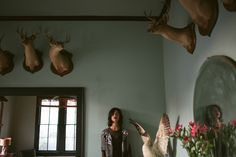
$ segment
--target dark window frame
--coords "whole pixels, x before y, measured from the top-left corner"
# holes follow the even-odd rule
[[[80,124],[78,125],[79,129],[76,134],[78,134],[76,143],[77,143],[76,147],[79,147],[78,151],[75,153],[68,152],[66,153],[52,152],[43,154],[46,156],[52,155],[53,156],[63,156],[61,155],[67,156],[72,155],[78,157],[83,157],[84,155],[84,139],[85,135],[84,128],[84,123],[85,119],[84,112],[84,88],[80,87],[0,87],[0,96],[50,96],[48,95],[55,96],[59,96],[57,95],[64,96],[69,96],[74,95],[72,96],[77,96],[80,101],[77,102],[78,106],[80,106],[80,114],[78,114],[80,120]],[[36,136],[36,131],[35,134]]]
[[[78,138],[82,138],[80,136],[80,130],[81,119],[80,117],[81,113],[81,109],[79,103],[80,99],[81,98],[77,97],[77,115],[76,134],[76,150],[74,151],[66,151],[65,148],[65,142],[66,120],[66,115],[67,117],[66,109],[68,108],[63,107],[61,107],[65,105],[62,99],[60,97],[59,99],[59,103],[60,105],[58,106],[59,110],[58,121],[58,126],[57,143],[56,150],[54,151],[44,150],[46,151],[38,150],[39,146],[39,134],[40,130],[41,108],[41,100],[44,99],[52,99],[53,96],[37,96],[37,104],[35,127],[35,146],[37,154],[40,155],[44,156],[45,155],[58,155],[56,156],[65,155],[72,155],[76,156],[76,153],[80,151],[79,149],[80,147],[78,146],[80,146]],[[63,96],[63,99],[67,97],[65,96]]]

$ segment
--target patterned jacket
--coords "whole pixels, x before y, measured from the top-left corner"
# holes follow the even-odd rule
[[[112,141],[112,137],[109,131],[109,128],[107,128],[103,130],[101,136],[101,150],[104,151],[105,151],[106,157],[112,157],[113,151]],[[128,133],[128,131],[124,129],[122,131],[122,157],[129,157],[133,156],[131,154],[131,150],[130,146],[127,141]]]

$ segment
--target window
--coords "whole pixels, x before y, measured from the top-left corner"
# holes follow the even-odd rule
[[[67,156],[74,156],[78,157],[80,153],[82,146],[81,147],[82,139],[82,105],[80,97],[62,97],[58,96],[50,97],[45,97],[39,96],[41,97],[37,97],[37,105],[36,124],[35,147],[37,151],[37,155],[52,156],[58,156],[62,155]]]

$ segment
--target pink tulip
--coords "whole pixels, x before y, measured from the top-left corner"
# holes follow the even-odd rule
[[[180,132],[182,129],[182,125],[177,124],[175,130],[175,131]]]
[[[230,124],[234,126],[236,126],[236,120],[234,119],[230,121]]]
[[[199,132],[202,133],[207,133],[208,129],[208,128],[205,124],[199,128]]]
[[[189,141],[189,137],[187,136],[185,136],[183,140],[184,140],[184,143],[187,143]]]

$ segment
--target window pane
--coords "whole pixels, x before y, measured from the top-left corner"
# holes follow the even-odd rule
[[[76,132],[75,133],[76,129],[75,131],[75,125],[66,125],[66,137],[74,137]]]
[[[50,100],[46,99],[42,99],[41,104],[42,105],[50,105]]]
[[[58,120],[59,108],[57,107],[45,107],[41,106],[41,117],[39,135],[39,150],[56,150],[57,144],[57,128]],[[59,105],[59,102],[57,101],[51,101],[48,99],[44,99],[41,104],[44,105]]]
[[[40,138],[47,138],[48,136],[48,125],[40,125],[40,133],[39,134]]]
[[[42,106],[46,105],[44,106],[59,106],[59,100],[57,99],[42,99],[41,104]]]
[[[69,151],[68,150],[74,151],[72,150],[76,150],[76,147],[75,138],[66,138],[66,146],[65,150]]]
[[[55,138],[51,138],[50,136],[48,143],[48,150],[52,150],[50,151],[55,150],[56,150],[57,139]]]
[[[57,124],[58,122],[58,114],[59,108],[55,107],[51,107],[50,110],[50,124]]]
[[[47,138],[40,137],[39,140],[39,150],[47,150]]]
[[[48,150],[56,150],[57,136],[57,125],[50,125],[49,127],[49,131],[48,146]]]
[[[65,142],[66,146],[65,144],[66,148],[64,149],[69,150],[76,150],[76,125],[66,125],[66,144]]]
[[[67,106],[77,106],[77,102],[76,99],[68,99],[67,102]]]
[[[49,122],[49,107],[41,107],[41,117],[40,124],[48,124]]]
[[[67,113],[66,116],[67,114],[66,119],[66,124],[76,124],[77,110],[77,108],[73,107],[67,107],[66,111],[67,109]]]
[[[76,125],[67,125],[70,124],[76,124],[77,122],[77,107],[67,107],[66,110],[67,114],[66,112],[66,134],[65,149],[68,150],[76,150]],[[67,106],[76,106],[77,104],[77,103],[76,99],[70,99],[68,100],[67,101]]]
[[[48,137],[48,125],[40,125],[39,141],[39,150],[47,150],[48,140],[47,141]]]
[[[56,139],[57,135],[57,125],[49,125],[49,138],[53,137],[54,138],[55,137]]]
[[[59,100],[51,100],[51,104],[49,105],[54,106],[59,106]]]

